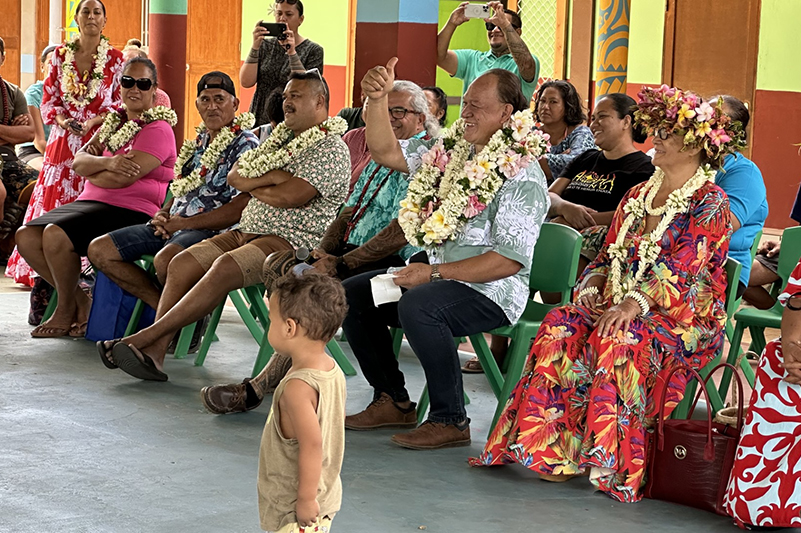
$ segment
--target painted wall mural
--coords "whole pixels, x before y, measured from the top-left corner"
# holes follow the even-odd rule
[[[598,18],[598,48],[596,56],[596,98],[606,94],[618,92],[625,93],[627,84],[628,56],[631,0],[601,0]]]

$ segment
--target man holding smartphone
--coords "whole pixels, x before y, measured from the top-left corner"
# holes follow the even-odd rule
[[[522,22],[516,11],[504,8],[502,2],[494,1],[487,4],[492,11],[492,15],[484,19],[490,50],[486,52],[467,49],[449,50],[450,42],[457,27],[463,24],[475,15],[487,14],[487,9],[475,9],[484,5],[463,2],[453,12],[437,37],[437,65],[452,76],[463,80],[463,94],[475,79],[490,69],[499,68],[513,72],[520,78],[524,95],[529,102],[537,86],[540,66],[537,58],[533,56],[521,38]]]
[[[320,45],[300,35],[299,27],[304,21],[304,7],[301,0],[275,0],[273,7],[274,23],[259,21],[254,28],[252,47],[240,70],[239,79],[243,88],[257,87],[249,110],[256,116],[255,126],[259,126],[270,123],[267,111],[267,103],[270,93],[277,88],[284,89],[292,72],[303,72],[316,68],[323,75],[324,50]]]

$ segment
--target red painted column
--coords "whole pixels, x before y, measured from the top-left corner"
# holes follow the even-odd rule
[[[187,18],[187,0],[151,0],[149,19],[149,55],[156,65],[159,77],[159,85],[170,97],[172,105],[178,117],[178,122],[174,129],[177,142],[179,146],[183,141],[186,94],[186,68]]]

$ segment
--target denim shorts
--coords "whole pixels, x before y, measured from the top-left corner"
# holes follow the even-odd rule
[[[184,249],[213,236],[217,234],[217,231],[192,229],[179,231],[166,240],[160,235],[155,235],[155,228],[147,224],[142,224],[128,227],[114,231],[109,234],[123,260],[129,262],[136,261],[144,255],[155,255],[168,244],[174,244]]]

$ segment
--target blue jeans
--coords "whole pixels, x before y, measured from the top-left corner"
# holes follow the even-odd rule
[[[394,354],[389,327],[401,327],[425,372],[430,398],[429,421],[450,424],[460,423],[466,419],[461,369],[454,337],[467,336],[510,324],[503,310],[489,299],[463,283],[447,280],[424,284],[404,292],[399,302],[375,307],[371,293],[370,279],[385,270],[379,270],[351,277],[343,282],[350,308],[342,326],[365,377],[374,389],[376,398],[382,393],[387,393],[396,403],[410,400],[405,381]]]
[[[167,240],[159,235],[155,235],[155,228],[147,224],[130,226],[108,233],[114,243],[123,261],[130,262],[136,261],[144,255],[155,255],[168,244],[175,244],[185,249],[208,238],[215,236],[219,232],[211,230],[201,230],[191,229],[178,231]]]

